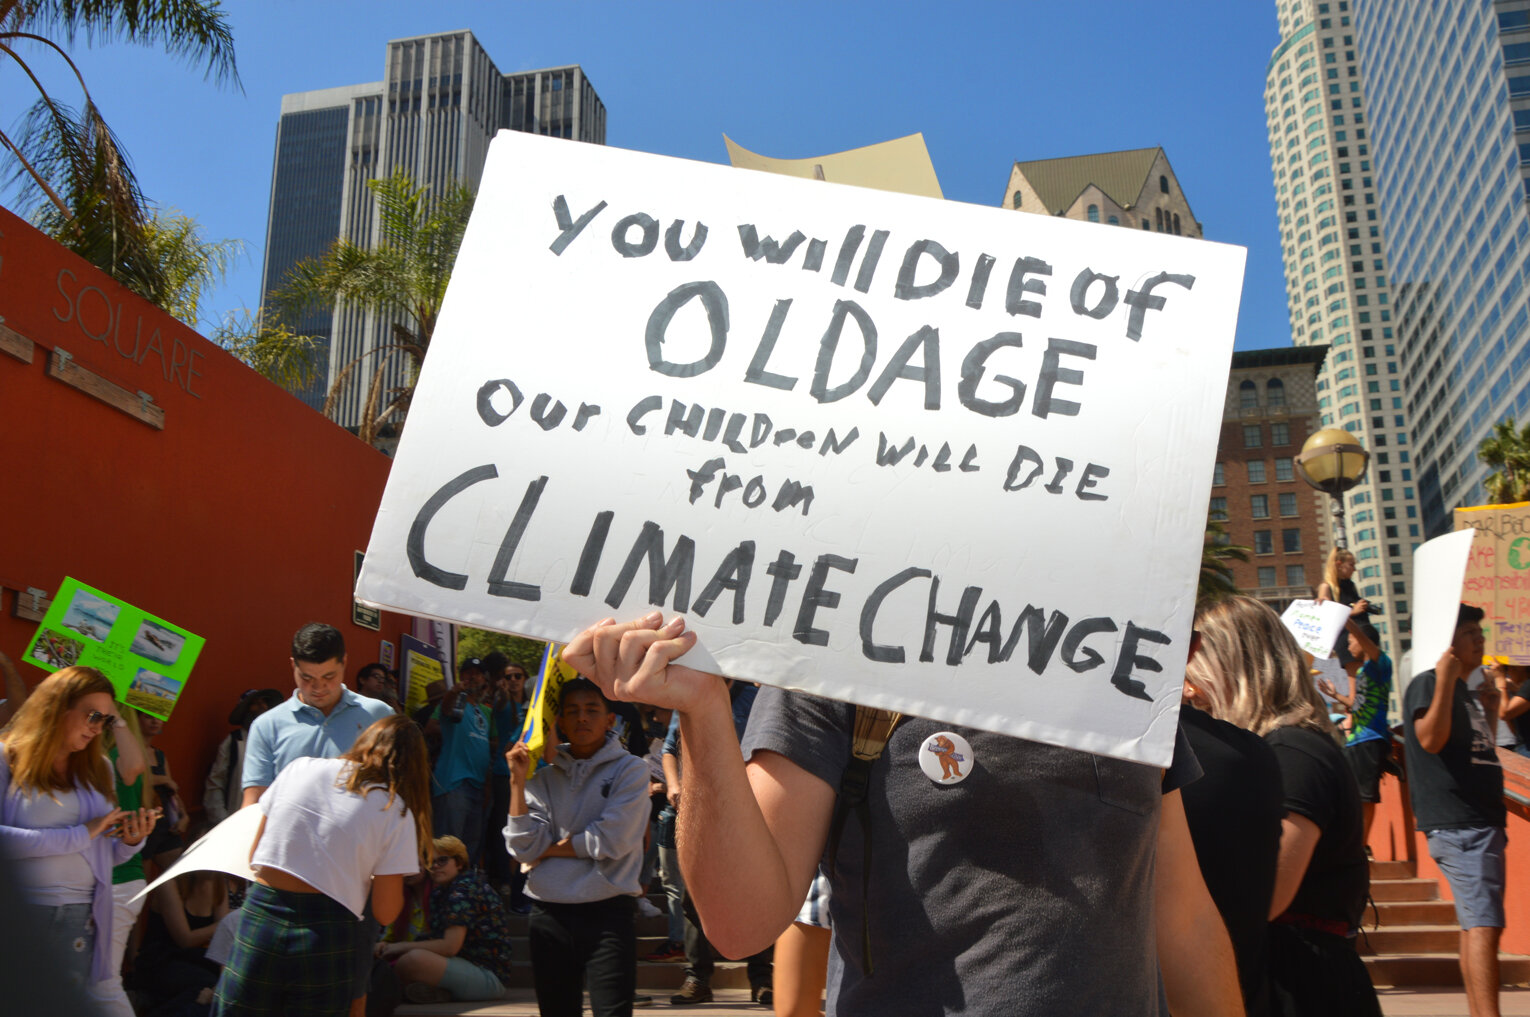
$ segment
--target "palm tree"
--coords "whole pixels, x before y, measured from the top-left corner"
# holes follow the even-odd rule
[[[1220,521],[1208,517],[1205,534],[1197,591],[1197,607],[1201,606],[1239,592],[1229,562],[1248,562],[1250,551],[1247,547],[1231,544],[1226,530]]]
[[[1504,504],[1530,500],[1530,422],[1517,430],[1515,418],[1510,417],[1495,424],[1492,435],[1481,442],[1478,449],[1478,459],[1497,471],[1486,479],[1485,484],[1490,504]]]
[[[323,412],[333,417],[341,396],[358,371],[371,371],[357,436],[372,444],[385,424],[403,424],[421,364],[426,354],[475,197],[472,190],[456,185],[435,196],[401,171],[388,178],[367,181],[377,201],[379,236],[375,248],[367,249],[341,238],[322,257],[298,262],[273,300],[276,321],[293,321],[314,308],[339,303],[370,311],[389,323],[389,339],[340,366],[331,385]],[[388,367],[401,357],[405,370],[404,384],[384,394],[383,385]]]
[[[161,47],[170,55],[205,64],[207,77],[239,86],[231,32],[218,0],[0,0],[0,59],[12,62],[33,85],[39,97],[23,117],[15,137],[0,129],[0,145],[11,173],[8,183],[27,205],[35,206],[34,219],[41,228],[131,289],[153,300],[167,285],[163,268],[155,259],[150,240],[153,221],[122,146],[100,113],[80,71],[64,47],[83,35],[88,44],[113,40]],[[32,52],[22,55],[23,44],[63,60],[79,84],[82,102],[76,107],[49,94],[32,65]]]

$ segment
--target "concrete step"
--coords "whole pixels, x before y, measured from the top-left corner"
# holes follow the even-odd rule
[[[1457,925],[1413,925],[1368,929],[1357,939],[1357,948],[1363,956],[1377,955],[1382,956],[1404,954],[1453,953],[1458,949],[1460,930]]]
[[[1409,878],[1405,879],[1373,880],[1370,885],[1371,896],[1378,903],[1385,901],[1424,901],[1435,900],[1439,897],[1437,881],[1431,879]]]
[[[1379,920],[1380,926],[1386,928],[1411,925],[1447,925],[1456,921],[1453,902],[1437,900],[1415,901],[1387,901],[1377,900],[1374,912],[1367,906],[1361,923],[1369,930],[1373,921]]]
[[[1387,879],[1410,879],[1416,877],[1416,863],[1411,861],[1378,861],[1372,860],[1370,864],[1370,877],[1372,881]]]
[[[655,1002],[668,1004],[667,993],[671,993],[680,987],[684,979],[684,963],[651,964],[640,961],[637,965],[637,986],[639,991],[655,995]],[[747,965],[743,962],[717,961],[710,985],[715,989],[749,988]],[[524,958],[524,954],[517,954],[508,987],[526,988],[534,986],[531,965]]]
[[[1453,952],[1430,952],[1424,953],[1364,957],[1364,961],[1373,983],[1378,986],[1408,987],[1419,986],[1457,986],[1462,984],[1457,954]],[[1530,977],[1530,957],[1500,953],[1500,979],[1503,984],[1520,984]]]

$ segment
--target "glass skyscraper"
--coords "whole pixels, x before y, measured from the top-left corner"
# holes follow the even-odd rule
[[[1423,539],[1408,434],[1400,341],[1396,332],[1385,241],[1385,221],[1378,208],[1378,181],[1368,130],[1368,97],[1358,58],[1349,0],[1276,0],[1281,39],[1268,62],[1264,95],[1292,336],[1298,346],[1330,346],[1316,381],[1320,425],[1345,428],[1371,452],[1371,464],[1363,481],[1346,494],[1349,547],[1357,557],[1355,581],[1362,595],[1383,606],[1384,614],[1376,619],[1385,647],[1395,658],[1411,646],[1411,599],[1408,589],[1413,548]],[[1249,413],[1262,412],[1255,392]]]
[[[491,138],[505,128],[601,144],[605,142],[606,109],[578,65],[502,75],[470,31],[398,39],[387,43],[384,81],[285,95],[278,123],[263,270],[262,299],[265,304],[299,260],[321,256],[338,237],[366,247],[374,242],[373,202],[366,182],[401,170],[436,190],[460,182],[476,188]],[[386,343],[390,323],[374,313],[348,308],[323,308],[287,325],[327,343],[327,370],[300,396],[316,408],[322,407],[332,378],[358,357]],[[373,367],[369,362],[339,396],[336,418],[344,426],[356,425]],[[383,383],[389,388],[402,382],[403,363],[394,363]]]
[[[1490,471],[1476,458],[1477,446],[1501,417],[1530,415],[1530,314],[1525,299],[1530,276],[1530,224],[1526,211],[1527,168],[1521,158],[1530,158],[1530,1],[1511,0],[1355,0],[1355,29],[1370,106],[1375,169],[1394,292],[1394,311],[1423,525],[1427,536],[1451,529],[1451,509],[1484,501],[1483,480]]]

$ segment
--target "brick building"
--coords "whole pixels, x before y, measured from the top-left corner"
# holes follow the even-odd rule
[[[1291,600],[1314,596],[1329,548],[1327,517],[1331,510],[1326,496],[1307,485],[1295,470],[1295,459],[1307,437],[1320,427],[1315,380],[1328,349],[1325,345],[1234,352],[1211,495],[1210,515],[1226,527],[1228,542],[1251,549],[1249,563],[1230,562],[1238,588],[1282,611]]]

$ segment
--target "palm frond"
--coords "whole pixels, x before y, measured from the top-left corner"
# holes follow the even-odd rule
[[[34,30],[56,33],[71,44],[82,35],[89,45],[114,41],[162,48],[167,54],[205,67],[205,78],[242,89],[237,71],[232,30],[219,0],[22,0],[18,7],[26,24]]]

